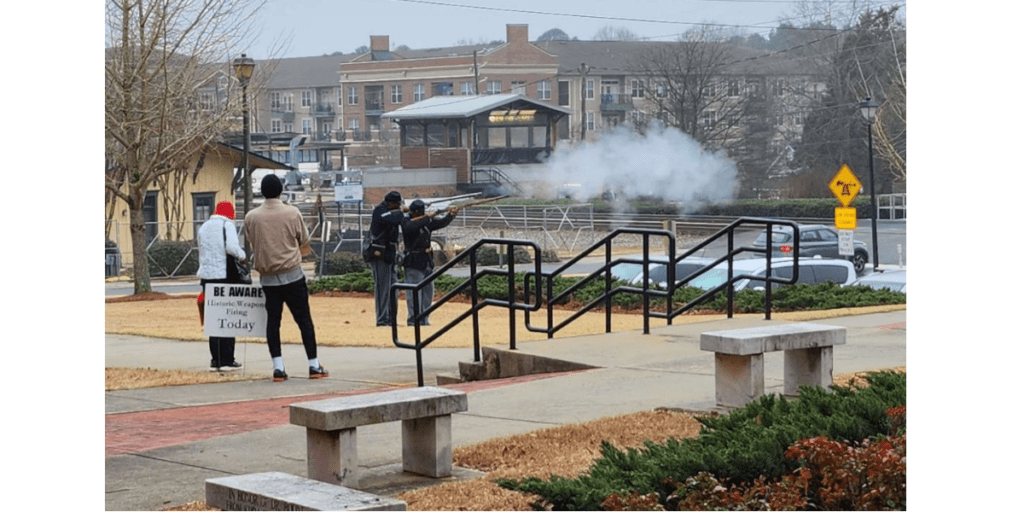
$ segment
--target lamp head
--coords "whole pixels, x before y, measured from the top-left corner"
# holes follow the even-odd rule
[[[244,53],[238,58],[234,59],[233,64],[232,63],[236,77],[243,86],[247,85],[253,74],[255,63],[254,59],[248,58]]]
[[[876,102],[872,101],[870,97],[866,97],[860,105],[861,112],[864,117],[869,123],[873,122],[879,106]]]

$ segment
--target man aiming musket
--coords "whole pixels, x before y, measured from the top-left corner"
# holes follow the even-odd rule
[[[418,284],[434,271],[434,261],[431,240],[432,233],[449,225],[456,216],[461,208],[492,202],[507,197],[503,196],[466,203],[458,206],[452,206],[442,210],[426,211],[427,203],[418,199],[409,204],[409,212],[402,224],[405,252],[402,263],[404,268],[404,282],[410,284]],[[429,315],[418,319],[416,318],[433,304],[434,287],[432,282],[426,285],[418,292],[406,291],[406,299],[408,312],[407,325],[429,325]]]

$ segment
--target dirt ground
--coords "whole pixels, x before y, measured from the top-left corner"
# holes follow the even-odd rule
[[[572,476],[586,470],[599,455],[600,441],[607,440],[621,448],[640,446],[644,440],[659,442],[671,437],[682,438],[699,434],[699,425],[690,413],[674,411],[649,411],[574,425],[565,425],[454,449],[455,464],[487,472],[484,477],[468,481],[447,483],[401,494],[397,498],[406,501],[409,510],[530,510],[533,497],[499,488],[492,481],[497,478],[548,477],[553,474]],[[198,316],[195,295],[176,296],[154,293],[106,300],[106,332],[205,342]],[[393,347],[389,329],[376,329],[372,298],[364,294],[348,294],[340,296],[312,296],[310,302],[319,345]],[[127,389],[119,386],[144,387],[220,381],[234,376],[205,372],[166,372],[144,369],[107,369],[107,389]],[[507,345],[508,312],[497,308],[486,308],[480,312],[480,325],[501,327],[483,330],[481,341],[486,345]],[[559,338],[604,332],[604,313],[589,313],[558,334]],[[472,344],[471,322],[465,321],[431,346],[468,347]],[[429,333],[466,310],[466,304],[450,304],[432,315],[432,327],[425,327],[423,333]],[[851,310],[772,314],[776,319],[813,320],[851,314]],[[642,329],[642,315],[619,313],[613,315],[612,325],[616,331]],[[302,343],[293,321],[281,324],[284,343]],[[525,331],[521,311],[517,320],[519,340],[543,339],[547,335]],[[197,502],[166,510],[218,510]],[[856,314],[903,309],[902,305],[857,309]],[[857,375],[839,375],[834,380],[838,385],[858,380]],[[706,316],[693,315],[677,318],[673,323],[706,320]],[[412,339],[412,328],[400,326],[399,339]],[[555,312],[556,322],[571,313]],[[399,305],[404,315],[405,305],[403,300]]]
[[[196,303],[196,295],[171,295],[160,293],[150,293],[143,296],[129,296],[107,299],[105,309],[105,333],[135,335],[190,341],[205,341]],[[376,327],[373,299],[369,294],[338,294],[329,295],[319,294],[309,298],[319,346],[339,346],[392,347],[391,330]],[[480,311],[481,345],[500,346],[508,343],[508,310],[494,307],[486,307]],[[590,312],[555,334],[558,338],[604,333],[604,312]],[[472,346],[472,323],[468,318],[433,343],[431,347],[463,348]],[[448,303],[431,315],[431,326],[421,327],[422,336],[428,336],[469,308],[466,303]],[[773,318],[796,320],[813,320],[851,314],[851,309],[786,313],[774,313]],[[634,313],[613,313],[612,326],[615,331],[639,330],[643,327],[642,315]],[[524,313],[517,310],[517,341],[544,340],[547,334],[531,332],[525,328]],[[298,329],[285,312],[281,333],[283,343],[302,343]],[[905,305],[857,308],[857,314],[905,309]],[[675,324],[707,320],[708,315],[684,315],[672,320]],[[413,328],[399,323],[399,340],[413,342]],[[531,314],[531,324],[546,325],[545,311]],[[553,315],[556,323],[568,317],[573,312],[556,310]],[[406,309],[405,300],[399,300],[400,319],[404,320]],[[262,339],[242,339],[238,342],[253,342],[264,343]],[[501,326],[492,329],[485,326]]]

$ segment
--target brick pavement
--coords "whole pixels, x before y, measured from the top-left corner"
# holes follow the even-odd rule
[[[398,387],[389,387],[295,397],[289,397],[176,408],[129,413],[108,414],[105,418],[105,455],[109,456],[140,452],[219,437],[275,427],[290,424],[288,406],[293,403],[318,400],[398,389]],[[562,375],[567,373],[524,376],[506,379],[472,382],[443,386],[449,389],[471,392]]]

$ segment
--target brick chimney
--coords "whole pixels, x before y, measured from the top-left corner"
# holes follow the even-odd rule
[[[507,43],[510,45],[523,45],[528,44],[528,25],[524,24],[507,24]]]
[[[373,52],[386,52],[390,51],[389,35],[378,36],[374,36],[370,35],[370,50]]]

